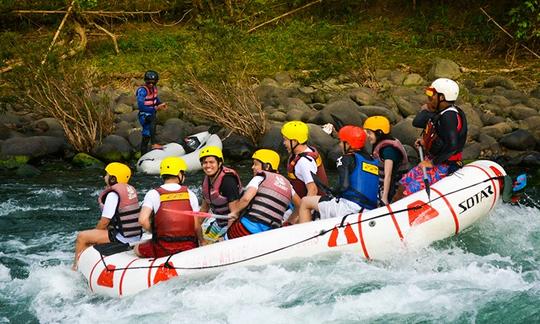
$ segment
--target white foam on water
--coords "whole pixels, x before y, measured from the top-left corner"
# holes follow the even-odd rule
[[[11,299],[30,299],[30,308],[40,323],[65,322],[89,323],[113,321],[117,323],[150,322],[263,323],[297,323],[395,321],[417,320],[451,322],[472,316],[481,308],[495,301],[507,300],[523,292],[540,297],[540,269],[537,244],[540,231],[540,210],[502,205],[489,217],[458,237],[424,249],[405,251],[386,261],[364,261],[354,254],[330,255],[255,268],[235,268],[204,277],[188,279],[180,277],[159,284],[134,296],[117,299],[92,295],[81,275],[68,269],[73,255],[65,247],[71,247],[74,234],[67,238],[51,235],[47,238],[37,238],[29,245],[42,244],[57,240],[65,251],[41,253],[24,256],[30,265],[28,278],[10,280],[9,270],[0,267],[0,281],[9,286],[1,292]],[[62,259],[62,265],[40,266],[49,259]],[[515,254],[523,254],[530,259],[531,267],[526,266]],[[22,243],[15,242],[11,245],[18,249]]]
[[[6,282],[11,280],[10,269],[5,266],[1,264],[0,265],[0,282]]]
[[[31,196],[32,195],[37,195],[49,197],[57,198],[61,197],[65,195],[66,191],[63,190],[59,188],[48,188],[50,189],[45,188],[41,188],[39,189],[30,191]]]

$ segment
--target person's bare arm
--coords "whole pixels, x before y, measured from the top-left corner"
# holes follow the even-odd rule
[[[307,192],[306,196],[314,196],[318,194],[318,188],[314,181],[306,184]]]
[[[151,232],[151,223],[150,218],[152,213],[152,209],[144,205],[141,209],[139,216],[139,223],[146,231]]]

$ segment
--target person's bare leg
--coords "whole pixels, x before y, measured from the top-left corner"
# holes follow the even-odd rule
[[[92,230],[88,230],[82,231],[78,233],[75,245],[75,252],[74,261],[72,266],[72,270],[75,271],[77,270],[77,265],[80,254],[87,248],[92,245],[102,243],[109,243],[110,241],[108,235],[108,230],[90,229]]]
[[[299,219],[298,223],[303,223],[312,221],[312,217],[311,212],[313,210],[317,210],[318,212],[318,204],[321,197],[322,196],[305,196],[307,197],[303,197],[300,205],[299,214]]]

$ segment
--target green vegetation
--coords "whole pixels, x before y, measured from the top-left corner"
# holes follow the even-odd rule
[[[117,36],[120,54],[116,55],[110,38],[103,34],[89,36],[86,51],[68,60],[61,59],[61,47],[69,45],[73,32],[68,25],[59,42],[60,46],[50,53],[47,65],[67,65],[94,68],[101,72],[101,85],[123,86],[132,78],[140,78],[144,70],[152,68],[160,72],[164,80],[174,85],[188,81],[188,71],[193,70],[199,79],[211,82],[230,79],[240,75],[262,79],[284,70],[305,83],[366,69],[399,69],[424,74],[428,71],[432,59],[436,57],[448,58],[467,68],[475,70],[495,70],[520,66],[525,68],[509,76],[522,83],[530,83],[539,79],[539,63],[531,54],[519,48],[478,10],[483,4],[462,1],[419,4],[414,10],[410,1],[325,1],[247,33],[250,28],[310,2],[306,1],[283,2],[272,0],[244,1],[214,1],[214,5],[206,1],[154,1],[151,6],[146,2],[78,0],[80,8],[100,9],[149,10],[167,8],[167,12],[158,17],[162,23],[177,21],[187,10],[193,9],[183,22],[170,27],[154,23],[147,17],[130,18],[125,24],[119,19],[107,20],[107,28]],[[33,30],[28,25],[20,30],[1,31],[0,68],[9,64],[10,60],[22,59],[25,64],[2,76],[13,78],[29,78],[34,72],[31,67],[42,59],[62,16],[57,14],[55,23],[50,16],[27,18],[23,21],[43,25],[45,29]],[[524,14],[531,10],[538,15],[538,1],[527,1],[508,14],[508,10],[516,5],[503,1],[488,2],[490,13],[502,22],[532,20],[538,16]],[[526,40],[538,34],[538,25],[517,25],[527,30],[521,40]],[[9,85],[1,84],[1,101],[5,102],[14,91]],[[466,76],[472,78],[485,78],[484,72]],[[40,8],[37,0],[29,4],[32,9]],[[513,61],[506,60],[510,53]],[[43,8],[51,9],[51,3]]]

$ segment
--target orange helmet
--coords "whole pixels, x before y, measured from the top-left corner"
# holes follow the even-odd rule
[[[363,148],[365,144],[366,138],[366,134],[363,128],[358,126],[346,125],[339,130],[338,136],[340,141],[348,143],[350,145],[351,149],[358,150]]]

